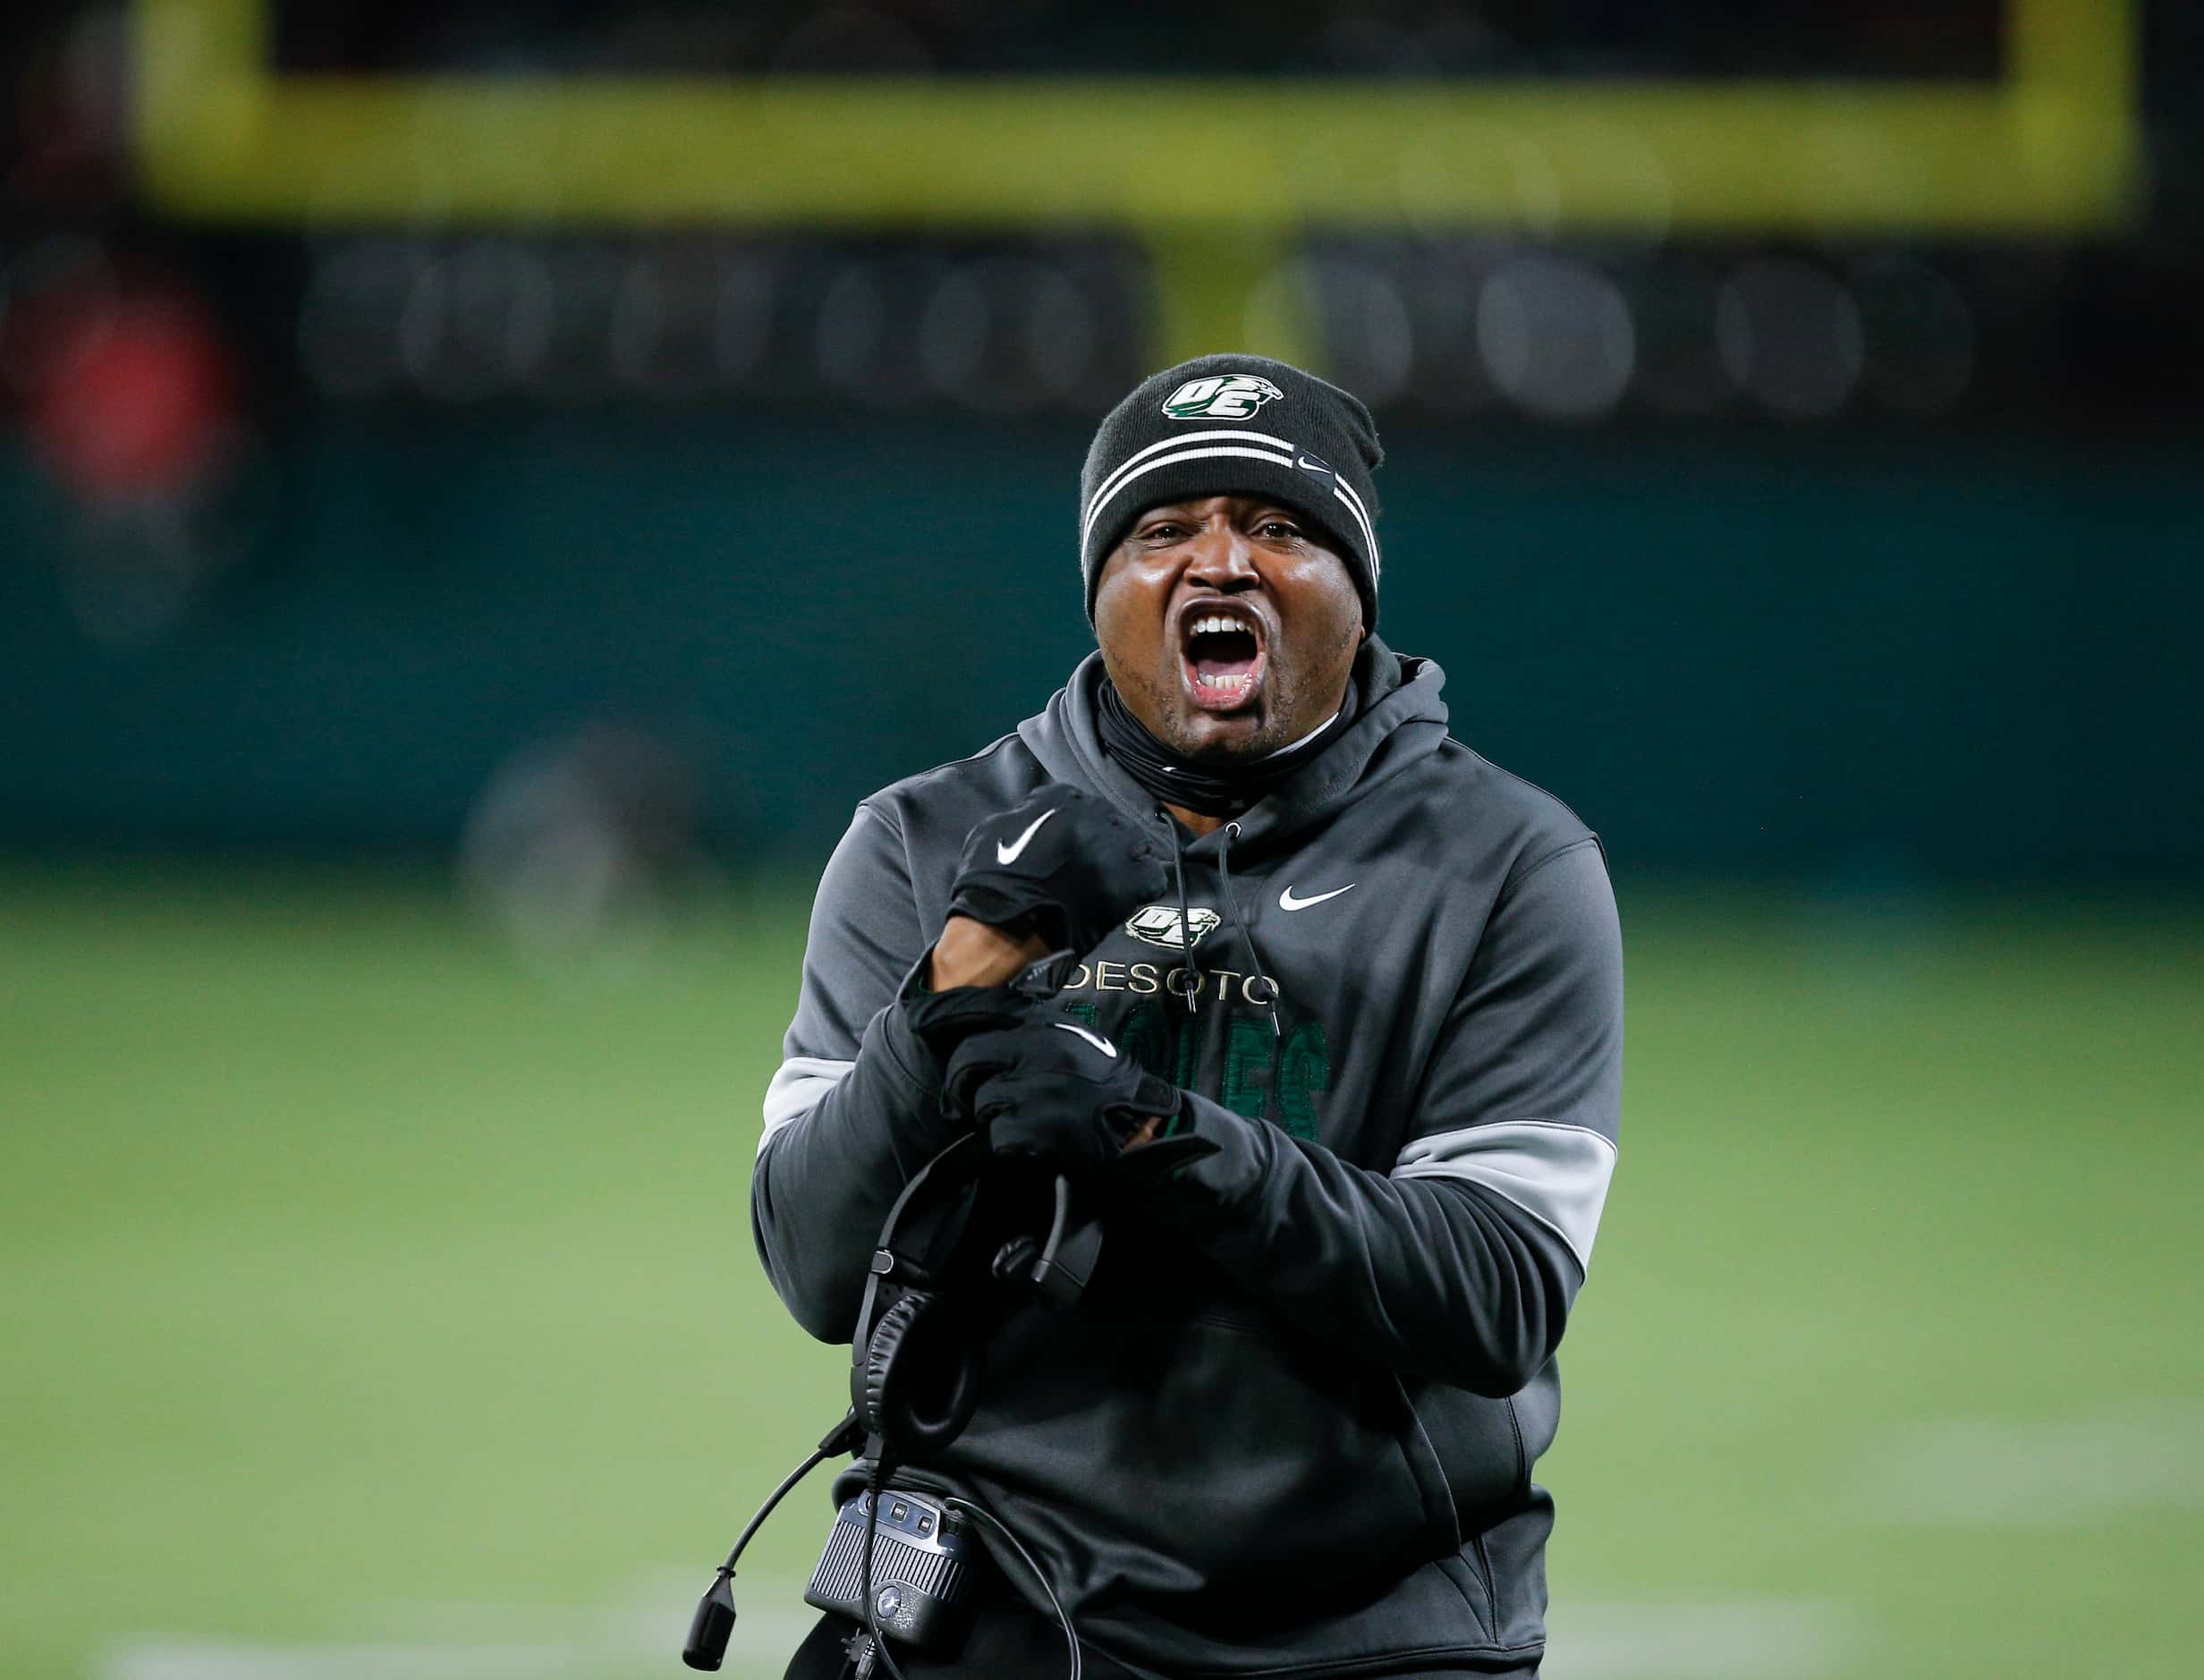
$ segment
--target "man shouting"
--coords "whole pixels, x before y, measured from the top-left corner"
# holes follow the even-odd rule
[[[1099,646],[1039,713],[972,758],[910,777],[865,800],[820,881],[786,1059],[769,1087],[751,1200],[757,1240],[776,1291],[813,1335],[851,1341],[877,1232],[910,1176],[962,1131],[1095,1186],[1112,1211],[1095,1285],[1069,1312],[1022,1311],[991,1345],[977,1416],[927,1474],[992,1511],[1029,1549],[1076,1625],[1090,1675],[1532,1676],[1543,1652],[1544,1552],[1554,1506],[1531,1473],[1558,1425],[1556,1350],[1587,1268],[1616,1153],[1623,1044],[1621,943],[1600,844],[1566,807],[1449,737],[1441,669],[1378,641],[1378,435],[1361,403],[1284,363],[1221,354],[1149,378],[1102,421],[1085,463],[1078,538],[1086,604]],[[960,1657],[944,1663],[896,1652],[906,1673],[1031,1676],[1061,1671],[1064,1652],[1039,1583],[1008,1557]],[[851,1624],[826,1618],[790,1674],[832,1676]],[[1031,1000],[1010,983],[1055,951],[1062,989]]]

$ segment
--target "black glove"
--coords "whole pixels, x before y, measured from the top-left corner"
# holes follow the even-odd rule
[[[1007,811],[980,821],[967,836],[947,911],[1001,929],[1026,922],[1049,946],[1084,955],[1103,939],[1117,921],[1164,895],[1168,882],[1159,836],[1146,833],[1103,799],[1058,783],[1040,788]]]
[[[970,986],[953,988],[937,993],[926,989],[918,979],[924,970],[923,961],[904,988],[903,999],[906,1019],[912,1032],[945,1066],[962,1042],[977,1031],[1007,1029],[1035,1014],[1043,1005],[1029,993],[1006,986]]]
[[[951,1109],[987,1131],[989,1147],[996,1155],[1027,1157],[1063,1167],[1101,1167],[1119,1156],[1131,1135],[1151,1116],[1175,1116],[1183,1094],[1169,1082],[1144,1070],[1104,1035],[1050,1011],[1012,1027],[978,1032],[966,1039],[952,1056],[945,1080],[945,1098]]]

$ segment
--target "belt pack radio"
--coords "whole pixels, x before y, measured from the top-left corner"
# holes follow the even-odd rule
[[[945,1654],[960,1645],[970,1621],[969,1591],[980,1560],[962,1515],[919,1495],[891,1489],[879,1491],[870,1572],[871,1616],[862,1597],[864,1548],[876,1496],[865,1491],[842,1506],[804,1599],[818,1609],[841,1614],[930,1654]]]

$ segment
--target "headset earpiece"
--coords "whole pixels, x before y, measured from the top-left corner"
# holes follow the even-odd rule
[[[882,1315],[867,1344],[857,1399],[862,1421],[887,1455],[906,1462],[947,1448],[970,1423],[979,1396],[978,1353],[960,1333],[954,1316],[930,1292],[911,1291],[894,1301]]]
[[[979,1403],[983,1348],[1011,1298],[1036,1299],[1055,1308],[1075,1301],[1092,1269],[1101,1235],[1098,1224],[1073,1222],[1069,1182],[1053,1175],[1040,1180],[994,1173],[980,1134],[965,1132],[914,1175],[892,1206],[869,1266],[852,1351],[851,1399],[868,1438],[865,1455],[902,1464],[921,1463],[945,1453],[971,1421]],[[1044,1239],[1030,1234],[999,1242],[999,1218],[974,1211],[985,1195],[1008,1195],[996,1216],[1053,1182],[1054,1216]]]

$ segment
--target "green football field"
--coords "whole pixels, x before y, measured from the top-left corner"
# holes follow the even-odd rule
[[[351,877],[161,875],[119,870],[0,876],[0,1671],[108,1680],[672,1676],[690,1602],[754,1502],[842,1410],[842,1361],[784,1319],[753,1258],[744,1207],[761,1089],[776,1059],[801,945],[801,894],[742,895],[687,926],[651,965],[559,971],[518,960],[432,887]],[[1549,1676],[2189,1676],[2204,1670],[2204,917],[1998,903],[1937,906],[1657,893],[1623,885],[1632,1005],[1623,1150],[1589,1285],[1568,1337],[1562,1443],[1540,1472],[1559,1498]],[[798,1597],[828,1518],[823,1476],[785,1506],[745,1564],[733,1674],[767,1676],[805,1625]]]

